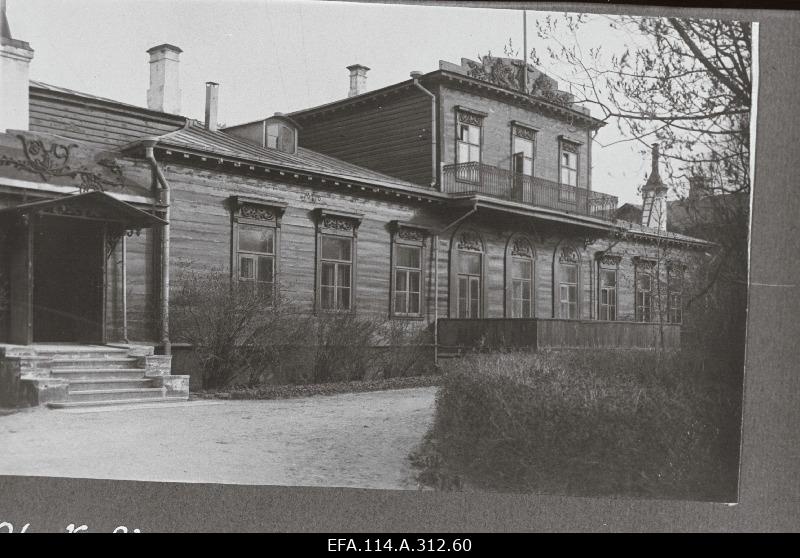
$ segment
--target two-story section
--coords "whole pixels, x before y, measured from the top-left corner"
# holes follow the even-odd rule
[[[576,104],[573,95],[559,90],[555,81],[539,70],[518,60],[485,56],[481,61],[462,59],[459,65],[440,60],[439,69],[425,74],[413,71],[409,80],[373,91],[364,91],[366,68],[360,65],[351,66],[351,90],[347,98],[321,106],[295,112],[289,116],[303,128],[301,145],[417,184],[453,194],[480,195],[528,205],[608,219],[616,207],[616,197],[592,191],[591,174],[592,136],[604,123],[590,115],[588,109]]]

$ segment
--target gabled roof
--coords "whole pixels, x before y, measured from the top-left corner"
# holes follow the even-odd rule
[[[291,170],[321,174],[343,180],[348,180],[401,189],[429,195],[433,193],[430,189],[326,155],[299,146],[295,155],[274,149],[259,146],[233,136],[223,131],[210,131],[196,121],[189,121],[185,128],[154,138],[160,148],[170,147],[212,157],[228,158],[240,161],[279,167]]]

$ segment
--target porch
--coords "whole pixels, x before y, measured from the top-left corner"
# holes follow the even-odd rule
[[[493,318],[489,319],[448,319],[438,319],[438,344],[441,355],[456,354],[475,349],[501,349],[537,351],[543,349],[589,348],[636,349],[649,349],[662,348],[670,350],[680,349],[680,325],[623,321],[576,320],[540,318],[520,319]]]
[[[442,190],[447,193],[470,194],[478,194],[515,202],[589,216],[611,221],[618,204],[618,197],[535,177],[515,173],[493,166],[475,162],[446,165],[442,170]]]

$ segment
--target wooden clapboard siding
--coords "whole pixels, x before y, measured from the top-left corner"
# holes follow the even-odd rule
[[[157,136],[182,128],[184,119],[181,117],[118,104],[114,105],[89,98],[31,87],[30,106],[30,131],[50,133],[104,147],[119,147],[147,136]]]
[[[418,91],[406,89],[401,94],[373,100],[357,108],[331,113],[323,113],[312,110],[293,115],[303,127],[299,134],[299,142],[301,146],[356,164],[424,186],[429,186],[432,180],[431,115],[431,99]]]

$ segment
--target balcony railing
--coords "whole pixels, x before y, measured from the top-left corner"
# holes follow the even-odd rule
[[[476,162],[444,165],[442,176],[442,188],[445,193],[479,194],[510,201],[585,215],[608,220],[612,220],[618,201],[618,197],[582,188],[565,185],[545,179],[518,174],[496,167]]]

